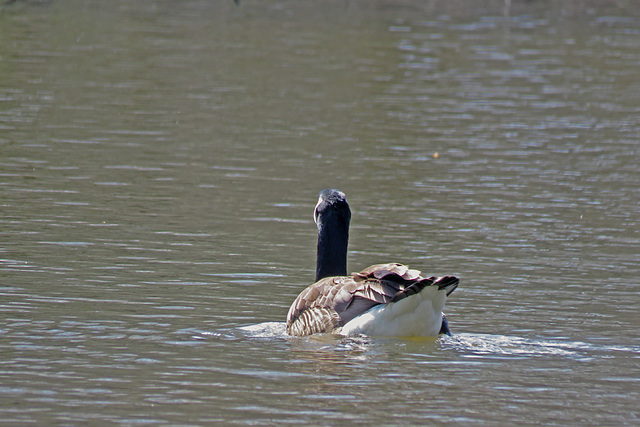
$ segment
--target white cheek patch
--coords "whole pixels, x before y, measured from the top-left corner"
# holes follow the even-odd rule
[[[322,199],[323,198],[319,197],[318,201],[314,209],[313,218],[315,223],[317,224],[317,210],[319,206],[322,201]]]

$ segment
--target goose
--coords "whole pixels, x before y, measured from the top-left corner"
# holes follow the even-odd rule
[[[291,305],[287,315],[286,332],[294,336],[304,336],[320,333],[332,333],[347,336],[357,335],[410,337],[423,336],[433,337],[450,333],[447,320],[442,312],[446,299],[458,286],[459,280],[455,276],[434,277],[422,277],[421,272],[395,262],[373,265],[359,272],[347,276],[347,255],[348,237],[351,212],[344,192],[337,189],[326,189],[321,191],[314,212],[314,221],[318,230],[316,273],[316,282],[301,292]]]

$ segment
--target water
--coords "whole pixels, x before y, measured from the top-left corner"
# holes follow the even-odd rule
[[[639,294],[640,94],[637,71],[640,60],[640,17],[634,2],[579,1],[529,2],[288,2],[157,2],[23,1],[0,6],[0,311],[0,420],[4,425],[89,423],[197,425],[214,424],[463,424],[634,425],[639,423]],[[349,266],[353,271],[375,263],[399,261],[433,275],[456,274],[462,280],[445,307],[454,336],[432,340],[284,336],[283,324],[289,304],[314,275],[315,231],[311,218],[319,189],[336,186],[346,192],[353,211]]]

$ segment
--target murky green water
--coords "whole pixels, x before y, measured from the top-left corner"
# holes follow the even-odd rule
[[[204,425],[209,424],[463,424],[632,425],[640,423],[639,396],[640,158],[640,14],[634,1],[577,1],[369,2],[219,1],[18,1],[0,7],[0,422],[7,425],[104,424]],[[346,192],[353,211],[349,266],[354,271],[375,263],[398,261],[434,275],[456,274],[462,283],[448,301],[446,311],[454,336],[437,340],[316,337],[290,340],[281,331],[290,301],[315,277],[315,228],[311,218],[319,189],[336,186]]]

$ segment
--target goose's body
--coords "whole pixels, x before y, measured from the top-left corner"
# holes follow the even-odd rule
[[[418,270],[412,270],[401,264],[392,263],[372,266],[360,272],[347,277],[331,277],[320,280],[307,288],[299,295],[290,308],[287,319],[287,332],[292,335],[306,335],[325,332],[333,332],[345,335],[364,334],[374,336],[437,336],[440,332],[443,320],[442,310],[447,296],[457,287],[458,279],[454,277],[436,277],[422,278]]]
[[[313,217],[318,227],[318,255],[316,275],[317,282],[306,288],[295,300],[289,310],[287,318],[287,334],[300,336],[328,332],[350,335],[364,334],[374,336],[436,336],[441,333],[448,333],[447,323],[442,313],[446,298],[458,286],[458,279],[452,276],[423,278],[419,271],[410,269],[405,265],[394,263],[374,265],[358,273],[346,276],[346,254],[350,211],[344,193],[338,190],[323,190]]]

